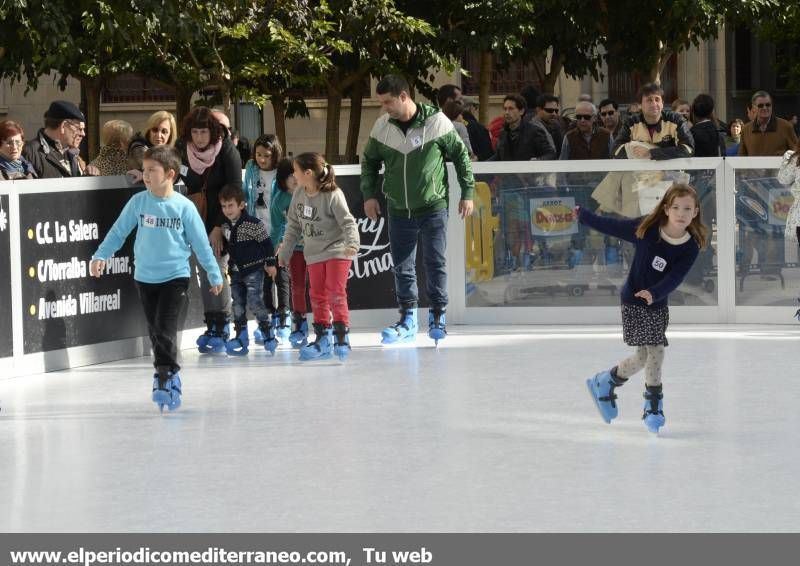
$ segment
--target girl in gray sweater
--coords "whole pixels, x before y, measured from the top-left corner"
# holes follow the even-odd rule
[[[294,174],[299,186],[294,192],[288,209],[286,230],[279,251],[279,264],[284,267],[288,264],[296,243],[301,239],[305,242],[303,251],[308,268],[311,302],[316,340],[300,349],[300,361],[330,358],[333,352],[344,360],[350,349],[348,334],[349,330],[349,311],[347,301],[347,281],[353,258],[359,250],[360,240],[355,220],[350,212],[343,191],[335,184],[335,174],[332,166],[326,163],[322,156],[316,153],[304,153],[294,158]]]

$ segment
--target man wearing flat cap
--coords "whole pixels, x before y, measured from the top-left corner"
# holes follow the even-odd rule
[[[23,154],[27,160],[31,162],[39,178],[53,178],[76,177],[86,174],[92,175],[99,174],[95,167],[90,166],[82,172],[78,156],[80,143],[85,136],[85,116],[74,103],[62,100],[52,102],[44,116],[44,128],[40,129],[34,139],[26,143]]]

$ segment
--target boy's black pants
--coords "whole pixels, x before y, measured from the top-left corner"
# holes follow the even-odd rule
[[[148,330],[154,355],[154,367],[158,370],[164,370],[178,372],[180,368],[177,362],[177,335],[179,323],[179,317],[186,308],[188,299],[188,290],[189,278],[178,278],[166,282],[154,284],[137,282],[139,292],[148,326]]]

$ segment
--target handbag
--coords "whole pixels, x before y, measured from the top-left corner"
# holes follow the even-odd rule
[[[204,223],[206,222],[208,214],[208,203],[206,191],[209,173],[212,168],[207,168],[203,174],[203,184],[201,190],[195,193],[191,193],[186,196],[193,202],[200,216]]]

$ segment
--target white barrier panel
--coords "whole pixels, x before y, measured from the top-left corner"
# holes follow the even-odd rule
[[[570,213],[575,204],[627,217],[645,213],[672,180],[691,182],[700,192],[704,217],[712,235],[711,244],[671,301],[671,321],[681,323],[763,322],[792,324],[800,278],[797,247],[782,240],[783,223],[792,196],[774,180],[781,158],[693,158],[658,162],[631,160],[473,163],[477,184],[475,214],[464,223],[457,214],[460,191],[453,168],[449,167],[450,221],[448,228],[448,319],[451,324],[514,323],[614,324],[619,322],[619,290],[628,272],[631,247],[580,227]],[[88,260],[128,198],[142,187],[129,187],[124,177],[3,182],[0,186],[0,353],[5,376],[70,367],[145,354],[149,345],[132,276],[131,242],[121,251],[107,276],[98,281],[88,277]],[[358,184],[360,166],[337,166],[337,176],[359,225],[362,246],[351,272],[349,287],[354,326],[374,326],[376,331],[396,318],[387,219],[373,222],[365,218]],[[199,292],[190,293],[193,303],[187,316],[184,346],[191,346],[203,320]],[[424,275],[419,264],[421,301],[425,304]]]

